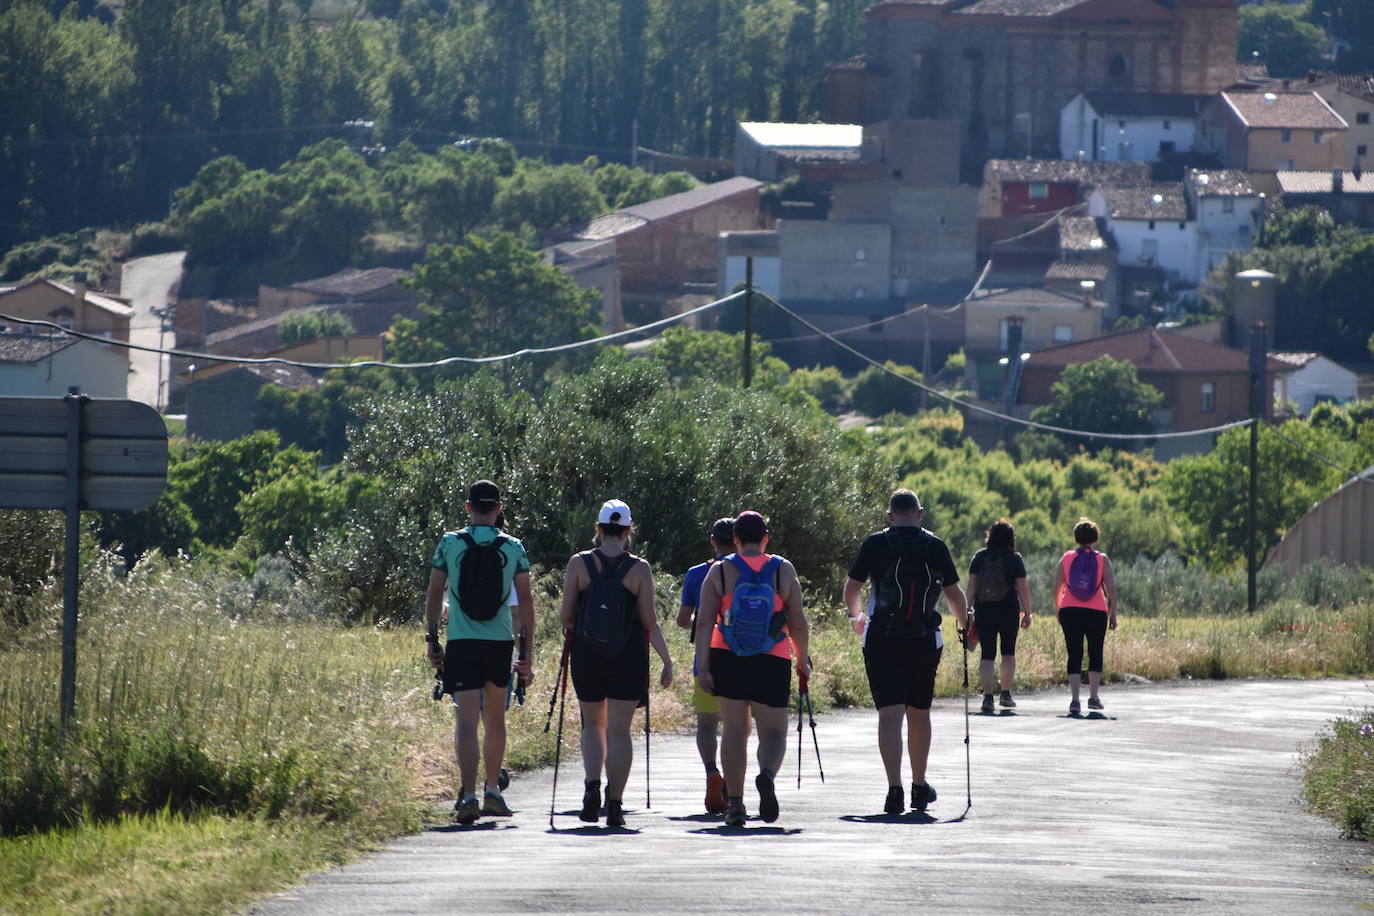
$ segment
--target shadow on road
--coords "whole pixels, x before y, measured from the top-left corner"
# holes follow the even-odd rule
[[[485,821],[466,825],[454,823],[437,825],[426,828],[426,832],[439,833],[471,832],[476,831],[490,831],[516,829],[516,825],[511,823],[502,823],[494,821]]]
[[[723,825],[716,827],[701,828],[687,832],[694,834],[703,835],[738,836],[793,836],[800,835],[803,831],[799,828],[786,828],[771,826],[757,826],[731,827]]]
[[[571,836],[602,837],[620,835],[637,835],[642,831],[638,828],[620,827],[608,827],[600,825],[587,824],[582,826],[563,828],[552,827],[545,831],[546,833]]]
[[[890,814],[848,815],[839,816],[839,820],[852,823],[891,824],[902,824],[921,825],[939,823],[938,819],[924,812],[913,811],[902,814]]]

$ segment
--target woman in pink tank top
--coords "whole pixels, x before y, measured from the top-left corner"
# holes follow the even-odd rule
[[[1069,716],[1080,715],[1080,691],[1084,642],[1088,649],[1089,708],[1094,711],[1104,709],[1099,695],[1106,632],[1117,628],[1116,601],[1117,594],[1111,562],[1105,554],[1095,549],[1100,537],[1098,525],[1082,517],[1074,527],[1075,549],[1064,553],[1059,563],[1054,591],[1060,624],[1066,640],[1068,678],[1072,693]]]

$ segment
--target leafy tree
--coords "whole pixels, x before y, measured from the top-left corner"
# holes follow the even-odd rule
[[[1323,30],[1304,20],[1305,7],[1286,3],[1266,2],[1261,4],[1241,6],[1238,12],[1237,48],[1241,60],[1256,60],[1267,64],[1270,75],[1278,77],[1295,77],[1304,75],[1308,70],[1320,68],[1326,60],[1327,42]]]
[[[744,341],[742,333],[732,335],[717,331],[702,331],[676,326],[668,329],[648,344],[644,352],[662,365],[671,380],[678,382],[700,381],[732,388],[743,385]],[[771,346],[765,341],[755,341],[752,350],[754,364],[751,385],[774,389],[786,382],[790,370],[785,362],[771,355]]]
[[[1261,226],[1256,238],[1256,247],[1267,249],[1277,249],[1289,246],[1311,247],[1331,244],[1337,241],[1340,234],[1336,223],[1324,208],[1308,206],[1284,211],[1270,218]]]
[[[1154,387],[1139,380],[1136,368],[1132,364],[1103,356],[1090,362],[1065,367],[1060,380],[1052,384],[1052,404],[1036,408],[1030,418],[1037,422],[1072,429],[1106,433],[1141,434],[1152,430],[1151,414],[1163,403],[1163,395]],[[1103,447],[1097,440],[1089,440],[1088,447]]]
[[[607,207],[594,179],[584,168],[576,166],[540,166],[525,164],[507,179],[502,180],[494,201],[492,216],[497,225],[509,232],[519,233],[532,243],[538,242],[543,233],[556,227],[585,222],[606,211]]]
[[[800,390],[816,400],[824,410],[836,412],[844,409],[848,401],[847,381],[837,368],[832,366],[817,366],[811,369],[801,368],[793,370],[788,379],[787,385]]]
[[[558,268],[545,264],[510,233],[497,233],[489,238],[470,235],[459,245],[433,245],[405,283],[417,291],[423,316],[418,320],[401,319],[393,326],[391,352],[395,361],[427,361],[451,355],[481,356],[505,353],[525,347],[540,347],[593,337],[597,334],[599,297],[595,290],[582,290]]]
[[[364,499],[373,481],[359,475],[342,475],[336,472],[321,474],[307,467],[294,467],[244,495],[236,508],[242,523],[242,534],[235,546],[247,559],[285,551],[289,546],[293,555],[305,557],[315,548],[321,538],[341,525],[350,509]]]
[[[357,332],[350,318],[342,313],[315,308],[300,310],[291,310],[282,315],[278,324],[278,331],[283,341],[288,344],[300,343],[323,337],[347,337]]]
[[[919,382],[923,380],[921,373],[913,367],[899,364],[888,360],[882,369],[875,366],[867,366],[854,380],[851,390],[851,400],[856,410],[870,417],[881,417],[891,413],[914,414],[920,407],[921,390],[906,380]]]
[[[326,463],[333,464],[341,460],[347,447],[348,430],[357,422],[356,408],[377,386],[361,387],[338,369],[339,377],[329,378],[321,387],[293,389],[277,385],[265,385],[259,393],[254,422],[257,428],[275,431],[284,444],[296,446],[306,451],[319,452]],[[355,370],[349,370],[350,377],[357,374]]]

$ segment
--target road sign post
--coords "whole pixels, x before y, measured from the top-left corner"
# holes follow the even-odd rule
[[[80,513],[82,509],[135,510],[154,504],[165,486],[168,456],[166,426],[160,415],[149,406],[134,401],[91,398],[74,390],[65,397],[0,397],[0,508],[65,509],[64,605],[60,699],[61,718],[65,725],[75,712],[79,575]]]

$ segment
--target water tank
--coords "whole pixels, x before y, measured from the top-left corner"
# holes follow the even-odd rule
[[[1263,322],[1269,327],[1272,341],[1276,312],[1277,285],[1275,275],[1266,271],[1254,269],[1236,274],[1232,282],[1232,297],[1233,317],[1231,322],[1229,346],[1240,348],[1248,347],[1251,326],[1257,322]]]

